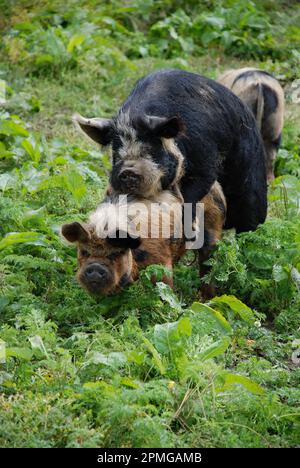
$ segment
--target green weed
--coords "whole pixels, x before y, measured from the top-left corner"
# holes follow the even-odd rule
[[[92,145],[73,129],[70,117],[75,110],[87,115],[112,115],[140,76],[160,67],[173,66],[188,69],[214,77],[226,68],[254,65],[275,73],[289,89],[299,70],[298,25],[299,8],[294,2],[283,2],[183,1],[133,0],[124,5],[119,2],[67,1],[12,2],[4,0],[3,37],[0,48],[3,65],[0,77],[5,81],[5,100],[0,116],[0,337],[6,348],[6,362],[0,362],[0,446],[7,447],[289,447],[299,446],[299,368],[293,359],[298,349],[300,314],[299,279],[300,264],[299,209],[299,111],[287,96],[287,116],[282,146],[275,165],[276,178],[269,192],[269,214],[267,222],[254,232],[236,236],[227,232],[209,262],[211,270],[207,277],[216,284],[218,296],[203,305],[198,301],[199,277],[195,266],[189,266],[190,255],[175,268],[175,291],[159,281],[154,288],[150,280],[153,273],[161,280],[164,270],[153,265],[141,273],[140,280],[116,296],[94,300],[75,281],[76,253],[60,239],[59,228],[64,221],[85,220],[103,197],[110,165],[109,156]]]

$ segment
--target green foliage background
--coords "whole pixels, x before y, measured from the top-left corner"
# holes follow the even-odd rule
[[[169,0],[130,0],[126,2],[86,0],[22,1],[0,0],[2,39],[0,45],[1,68],[0,155],[0,337],[6,344],[6,363],[0,363],[0,446],[8,447],[290,447],[299,445],[300,370],[295,361],[300,337],[300,233],[299,210],[300,176],[299,127],[300,119],[296,80],[300,78],[300,9],[297,1]],[[154,69],[169,66],[191,70],[215,78],[225,69],[250,65],[264,68],[278,77],[286,91],[286,111],[283,144],[276,162],[276,178],[269,192],[269,214],[267,222],[255,232],[237,236],[226,232],[210,262],[211,276],[218,287],[219,296],[204,305],[199,302],[197,270],[185,260],[176,268],[175,293],[162,283],[152,288],[150,278],[154,269],[159,276],[162,269],[154,266],[145,271],[138,282],[118,296],[96,301],[79,288],[74,278],[76,266],[75,252],[60,241],[59,227],[64,221],[85,219],[101,200],[110,168],[109,157],[74,131],[70,117],[75,110],[85,115],[109,116],[114,113],[138,78]]]

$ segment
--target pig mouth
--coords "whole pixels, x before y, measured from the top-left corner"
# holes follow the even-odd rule
[[[100,293],[103,288],[103,285],[101,283],[94,281],[95,282],[90,282],[86,284],[89,290],[93,291],[92,292],[97,294],[98,290]]]
[[[99,283],[93,282],[89,283],[85,283],[81,282],[82,286],[86,289],[88,293],[94,297],[105,297],[110,295],[113,293],[114,289],[107,288],[108,285],[104,286],[103,285],[99,285]]]
[[[103,295],[104,290],[107,285],[103,285],[103,283],[95,282],[97,281],[89,282],[81,280],[80,279],[80,284],[91,294],[97,296]]]

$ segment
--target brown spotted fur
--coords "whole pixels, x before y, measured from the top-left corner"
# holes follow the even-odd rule
[[[84,272],[87,266],[94,262],[98,262],[104,265],[109,269],[110,275],[110,281],[108,285],[101,290],[101,295],[105,296],[114,293],[120,289],[120,282],[123,276],[127,274],[128,279],[127,283],[131,283],[137,279],[139,275],[139,271],[152,264],[160,264],[166,267],[172,272],[174,264],[180,259],[185,252],[185,242],[183,238],[179,239],[151,238],[141,238],[141,243],[138,249],[133,250],[129,249],[121,249],[110,245],[106,239],[99,238],[95,232],[94,226],[90,224],[81,225],[86,234],[80,240],[76,242],[78,249],[78,258],[79,270],[77,274],[78,280],[82,286],[90,292],[88,286],[85,281]],[[221,236],[226,214],[226,202],[221,188],[219,184],[215,183],[208,194],[200,201],[204,203],[204,224],[205,230],[209,235],[208,245],[205,244],[199,253],[200,274],[202,264],[207,258]],[[163,281],[173,287],[173,281],[172,276],[164,276]],[[204,297],[208,296],[209,285],[204,285],[205,292]],[[71,225],[63,225],[61,234],[65,235],[65,228]],[[111,189],[109,188],[107,193],[111,196]],[[87,251],[90,256],[85,256]],[[64,236],[69,240],[68,236]]]

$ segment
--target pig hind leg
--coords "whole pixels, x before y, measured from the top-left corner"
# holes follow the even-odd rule
[[[277,93],[270,87],[264,84],[263,86],[264,106],[264,111],[261,131],[265,147],[267,176],[268,182],[272,181],[274,178],[274,162],[281,142],[282,120],[282,116],[278,106],[279,104]]]
[[[272,141],[264,141],[266,154],[266,161],[267,177],[268,183],[272,182],[274,179],[274,165],[275,161],[280,145],[281,137],[281,133],[278,138],[276,140]]]
[[[263,145],[257,129],[251,127],[237,150],[242,156],[235,154],[235,160],[240,161],[244,161],[243,165],[237,165],[234,160],[228,163],[223,177],[220,181],[223,188],[227,203],[227,213],[225,229],[235,228],[237,233],[251,231],[256,229],[258,225],[264,222],[267,214],[267,186],[265,160],[265,153]]]

